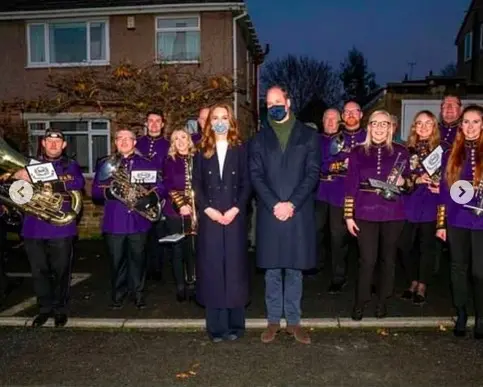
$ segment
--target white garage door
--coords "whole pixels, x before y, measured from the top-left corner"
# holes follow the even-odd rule
[[[412,121],[414,117],[419,111],[424,110],[428,110],[435,114],[439,118],[441,99],[436,100],[402,100],[401,123],[401,137],[404,141],[407,139]],[[483,100],[462,100],[463,106],[474,104],[483,105]]]

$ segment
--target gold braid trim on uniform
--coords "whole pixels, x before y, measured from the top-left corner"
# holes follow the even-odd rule
[[[176,191],[170,191],[169,194],[171,198],[174,205],[179,209],[184,205],[185,205],[185,200],[183,196],[180,192]]]
[[[338,172],[343,169],[344,165],[344,161],[337,161],[339,162],[334,162],[329,165],[329,171],[332,172]]]
[[[352,219],[354,216],[354,198],[349,196],[348,196],[344,198],[344,204],[343,208],[344,214],[344,219]]]
[[[436,228],[439,229],[445,229],[446,227],[446,206],[444,205],[438,205],[437,207],[437,211]]]

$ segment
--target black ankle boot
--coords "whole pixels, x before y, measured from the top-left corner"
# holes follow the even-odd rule
[[[359,304],[354,306],[351,316],[352,320],[357,321],[358,321],[362,320],[364,312],[364,305],[359,305]]]
[[[475,319],[474,334],[474,338],[478,340],[482,340],[483,338],[483,319],[482,317],[476,316]]]
[[[462,337],[466,335],[466,330],[468,315],[465,307],[461,307],[463,308],[457,308],[456,312],[457,316],[457,318],[453,332],[456,337]]]
[[[187,297],[186,293],[186,289],[182,288],[184,289],[178,289],[176,295],[176,297],[177,301],[181,303],[186,301]]]

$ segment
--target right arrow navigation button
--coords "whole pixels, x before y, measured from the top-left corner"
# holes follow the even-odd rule
[[[450,195],[452,200],[458,204],[466,204],[470,202],[473,198],[474,194],[474,189],[471,183],[465,180],[459,180],[452,184],[450,191]]]

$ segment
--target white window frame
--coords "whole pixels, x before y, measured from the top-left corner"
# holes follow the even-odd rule
[[[170,16],[156,16],[155,19],[155,63],[172,64],[196,64],[200,63],[201,59],[201,18],[199,14],[180,14],[182,15]],[[171,60],[160,60],[158,57],[158,32],[176,32],[178,31],[187,32],[194,31],[200,33],[200,49],[199,56],[197,60],[183,60],[179,61]],[[158,28],[158,20],[164,20],[187,19],[189,18],[196,18],[198,23],[198,27],[184,27],[162,28]]]
[[[31,129],[31,125],[36,124],[43,124],[47,129],[51,122],[61,122],[86,121],[88,126],[87,131],[64,131],[64,135],[87,135],[89,144],[88,148],[89,172],[83,173],[84,176],[90,178],[94,177],[95,173],[96,160],[93,160],[92,148],[93,140],[93,136],[105,136],[107,141],[107,154],[111,154],[112,151],[111,146],[111,122],[109,118],[90,116],[83,115],[80,119],[78,115],[61,114],[63,115],[60,117],[46,117],[44,118],[36,114],[32,114],[30,119],[28,112],[24,116],[24,120],[26,121],[28,129],[29,147],[30,149],[30,140],[31,136],[42,136],[45,132],[45,130],[39,130]],[[92,129],[92,122],[101,122],[106,123],[106,129],[100,130],[96,129]]]
[[[467,62],[471,60],[472,59],[473,43],[473,32],[468,32],[464,37],[464,61]],[[470,52],[467,52],[467,39],[469,39],[468,50]]]
[[[247,90],[246,99],[247,103],[251,103],[252,101],[252,96],[253,86],[251,74],[252,74],[252,64],[250,52],[247,48],[246,61],[246,84]]]
[[[88,19],[55,19],[43,21],[31,21],[26,24],[27,57],[27,68],[63,67],[73,67],[96,66],[105,66],[110,64],[110,30],[109,19],[105,18],[90,18]],[[106,58],[102,60],[87,60],[82,62],[66,63],[50,63],[50,40],[49,28],[50,24],[61,23],[82,23],[82,22],[87,24],[87,51],[88,59],[90,56],[90,23],[105,23],[105,36]],[[45,58],[45,62],[31,62],[31,53],[30,30],[32,26],[36,26],[39,25],[43,25],[44,29]]]

